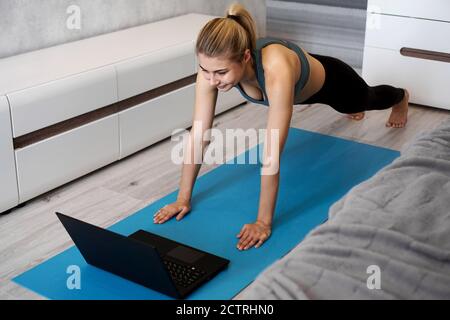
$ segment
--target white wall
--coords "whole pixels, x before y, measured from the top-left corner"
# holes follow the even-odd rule
[[[156,21],[192,12],[222,16],[225,10],[234,0],[31,0],[0,0],[0,58],[35,50],[77,40]],[[266,9],[265,0],[240,0],[254,16],[261,36],[265,36],[266,20]],[[66,12],[69,5],[76,5],[80,8],[81,18],[81,29],[69,30],[66,25],[67,20],[71,15]]]

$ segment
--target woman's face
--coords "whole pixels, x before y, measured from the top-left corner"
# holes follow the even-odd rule
[[[246,61],[245,55],[242,62],[237,62],[231,61],[227,59],[223,59],[215,57],[209,57],[201,53],[198,54],[199,66],[199,70],[206,80],[210,82],[210,85],[216,87],[220,91],[227,91],[240,82],[243,77],[245,69]]]

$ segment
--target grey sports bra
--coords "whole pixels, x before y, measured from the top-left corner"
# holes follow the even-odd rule
[[[256,75],[258,83],[263,92],[263,100],[257,100],[247,95],[240,85],[235,86],[240,92],[243,97],[250,101],[254,103],[261,104],[268,106],[269,104],[265,88],[264,69],[263,71],[261,52],[262,48],[270,44],[277,43],[283,45],[288,48],[296,52],[300,60],[301,66],[301,74],[299,79],[295,86],[294,97],[294,104],[295,102],[295,98],[305,86],[309,78],[310,70],[309,64],[307,59],[303,51],[295,44],[289,41],[267,37],[256,40],[256,48],[252,54],[256,64]]]

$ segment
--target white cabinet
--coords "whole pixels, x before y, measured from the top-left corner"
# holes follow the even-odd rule
[[[368,0],[368,13],[379,13],[389,15],[393,15],[416,18],[420,18],[434,20],[450,21],[450,9],[448,0],[372,0]]]
[[[119,113],[120,133],[121,158],[125,157],[162,139],[170,136],[173,130],[175,129],[188,127],[192,122],[194,95],[195,97],[195,84],[192,84],[133,107]]]
[[[11,107],[13,130],[14,138],[54,124],[108,105],[117,101],[116,77],[114,67],[108,66],[61,79],[56,80],[33,87],[7,94]]]
[[[368,7],[362,77],[371,85],[388,84],[397,87],[406,88],[410,93],[410,102],[418,104],[442,108],[450,110],[450,92],[447,88],[450,81],[450,32],[450,2],[438,0],[427,1],[426,7],[423,1],[406,1],[402,0],[394,1],[369,0]]]
[[[6,96],[0,96],[0,196],[0,213],[18,204],[18,195],[15,164],[14,161],[14,153],[12,141],[12,135],[10,113],[8,102]]]
[[[192,125],[194,105],[195,101],[195,83],[174,91],[120,112],[119,116],[120,130],[120,144],[121,148],[120,157],[123,158],[156,142],[160,140],[171,136],[174,130],[179,129],[186,129]],[[227,92],[220,92],[218,96],[215,113],[218,114],[226,110],[243,102],[243,99],[237,89],[233,89]]]
[[[117,72],[118,90],[119,100],[123,100],[139,94],[192,75],[196,73],[197,69],[195,64],[194,43],[188,42],[179,45],[157,51],[132,59],[123,62],[116,65]]]
[[[376,18],[376,25],[366,30],[365,41],[365,46],[375,47],[393,50],[399,52],[402,47],[415,48],[441,52],[449,52],[450,48],[450,39],[443,39],[444,34],[450,35],[450,23],[446,22],[395,16],[378,14]],[[369,16],[377,14],[370,13]]]
[[[397,52],[380,48],[367,47],[364,54],[366,60],[376,61],[376,64],[368,63],[364,64],[364,70],[363,77],[370,85],[383,84],[389,84],[398,87],[406,87],[410,93],[410,102],[418,104],[442,108],[450,110],[450,90],[445,88],[450,82],[450,64],[444,64],[434,61],[400,56]]]
[[[118,115],[115,114],[80,127],[41,141],[21,149],[16,150],[16,156],[20,202],[23,202],[110,163],[119,159],[118,128]]]

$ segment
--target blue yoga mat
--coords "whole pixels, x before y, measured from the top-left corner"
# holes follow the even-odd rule
[[[256,164],[238,164],[237,158],[249,156],[250,150],[198,178],[193,195],[193,207],[191,213],[178,222],[174,219],[160,225],[153,224],[153,215],[161,206],[176,200],[177,190],[109,228],[113,231],[127,236],[140,229],[149,231],[226,258],[231,261],[229,267],[188,297],[190,299],[230,299],[254,280],[258,274],[297,245],[307,233],[327,219],[329,207],[348,192],[354,186],[367,179],[399,156],[399,152],[343,139],[291,128],[281,160],[280,185],[271,238],[259,248],[240,252],[236,247],[238,240],[236,236],[244,224],[254,222],[257,214],[260,185],[260,166]],[[13,281],[49,299],[170,299],[169,297],[86,264],[76,247],[72,247],[16,277]],[[71,274],[67,273],[67,268],[72,265],[79,266],[81,289],[68,289],[67,281]],[[255,149],[260,152],[262,144]]]

